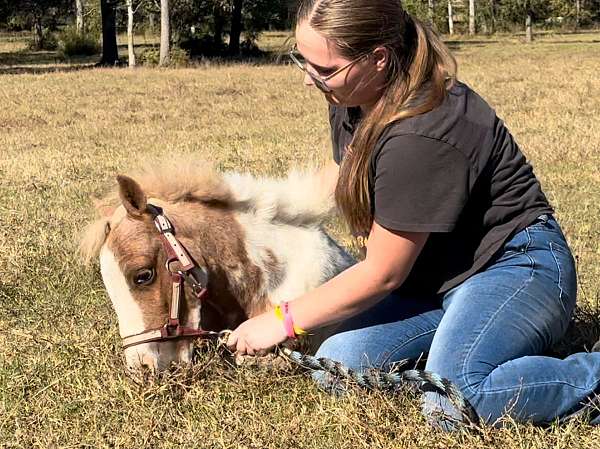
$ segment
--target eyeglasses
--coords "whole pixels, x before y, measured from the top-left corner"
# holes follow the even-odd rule
[[[349,67],[353,65],[369,55],[365,54],[353,60],[347,64],[328,75],[323,77],[313,73],[307,69],[307,64],[302,56],[298,51],[295,44],[290,51],[289,54],[290,59],[294,62],[297,67],[309,76],[317,88],[326,93],[331,93],[332,89],[327,84],[328,81]]]

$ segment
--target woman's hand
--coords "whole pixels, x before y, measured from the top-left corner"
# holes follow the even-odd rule
[[[272,310],[249,319],[236,328],[230,335],[227,342],[227,346],[232,350],[239,354],[259,355],[274,346],[286,340],[287,336],[283,324]]]

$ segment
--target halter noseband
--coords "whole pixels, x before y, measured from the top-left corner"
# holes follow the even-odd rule
[[[154,223],[160,234],[160,238],[167,257],[165,265],[170,275],[172,283],[172,291],[170,311],[170,315],[167,323],[161,327],[147,330],[137,334],[122,337],[123,349],[133,346],[149,342],[164,341],[185,338],[207,338],[219,336],[221,333],[200,329],[195,329],[181,325],[179,316],[180,312],[180,303],[184,295],[184,283],[188,282],[196,298],[200,300],[207,294],[208,274],[206,270],[195,263],[187,251],[174,235],[174,228],[163,212],[161,208],[148,203],[147,208],[153,216]],[[173,262],[178,262],[182,265],[180,270],[174,271],[170,268]]]

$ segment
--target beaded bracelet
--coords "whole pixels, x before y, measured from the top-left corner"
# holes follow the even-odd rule
[[[274,310],[276,315],[283,323],[286,333],[289,338],[297,338],[298,335],[306,334],[306,331],[298,326],[294,325],[292,316],[289,309],[289,303],[284,301],[281,305],[277,305]]]

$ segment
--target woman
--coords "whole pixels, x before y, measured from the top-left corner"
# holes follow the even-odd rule
[[[234,350],[250,354],[268,348],[299,332],[341,322],[337,332],[323,343],[317,354],[337,360],[358,370],[372,365],[386,370],[396,361],[428,353],[426,368],[454,382],[484,420],[492,422],[506,413],[521,420],[543,423],[581,409],[584,402],[600,389],[600,353],[581,353],[562,360],[539,355],[564,334],[576,301],[576,278],[573,257],[537,179],[502,121],[476,93],[455,79],[455,62],[438,36],[403,11],[399,0],[304,0],[299,9],[293,60],[305,73],[305,84],[319,88],[329,103],[334,160],[322,173],[335,186],[336,201],[347,222],[366,247],[365,259],[315,290],[285,304],[283,308],[248,320],[233,332],[227,344]],[[457,415],[448,402],[432,393],[426,395],[424,408],[428,416]]]

